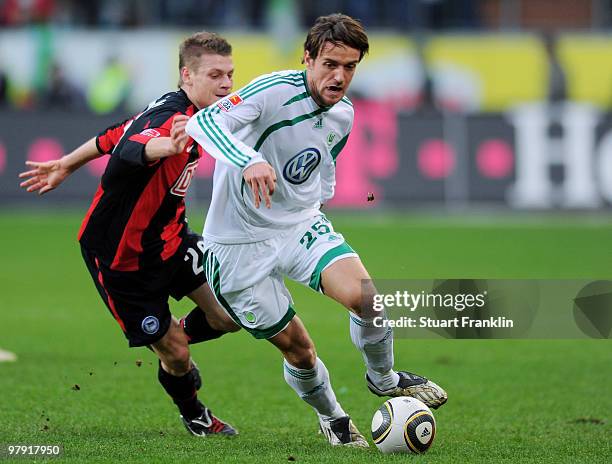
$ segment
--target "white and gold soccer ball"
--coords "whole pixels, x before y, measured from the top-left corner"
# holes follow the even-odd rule
[[[421,454],[428,450],[433,442],[436,432],[436,424],[435,419],[431,411],[424,403],[417,399],[409,397],[396,397],[385,402],[374,414],[371,427],[373,442],[382,453],[410,453]]]

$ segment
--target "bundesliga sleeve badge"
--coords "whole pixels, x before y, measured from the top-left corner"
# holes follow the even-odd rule
[[[217,105],[220,109],[226,112],[228,112],[233,108],[243,102],[243,100],[238,94],[234,94],[229,97],[218,102]]]

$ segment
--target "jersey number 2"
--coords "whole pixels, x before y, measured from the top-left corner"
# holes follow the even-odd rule
[[[319,235],[324,235],[332,231],[331,230],[330,227],[324,223],[329,221],[323,220],[321,221],[316,221],[313,225],[312,223],[311,229]],[[318,238],[312,234],[314,233],[307,231],[300,240],[300,244],[304,245],[308,251],[310,248],[317,239]]]
[[[198,251],[191,247],[187,249],[187,253],[184,258],[185,261],[188,261],[191,256],[192,260],[192,267],[194,275],[198,275],[205,270],[202,262],[205,255],[205,247],[203,241],[197,241],[197,247],[202,254],[198,253]]]

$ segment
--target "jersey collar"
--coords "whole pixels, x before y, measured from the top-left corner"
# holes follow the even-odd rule
[[[197,111],[197,107],[196,106],[190,99],[184,89],[179,87],[179,93],[181,93],[187,102],[189,102],[190,105],[194,107],[195,111],[193,112]]]

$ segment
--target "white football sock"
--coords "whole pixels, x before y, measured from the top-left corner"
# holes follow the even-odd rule
[[[392,329],[387,327],[376,327],[373,323],[373,319],[363,319],[350,312],[350,332],[353,343],[362,353],[367,369],[368,376],[375,385],[382,390],[388,390],[397,386],[399,381],[399,375],[392,369],[394,364],[393,345],[393,336]]]
[[[346,416],[346,414],[338,402],[332,389],[328,371],[321,360],[317,358],[314,368],[310,369],[300,369],[293,366],[284,359],[284,376],[286,381],[296,392],[301,398],[314,408],[321,419],[329,421]]]

